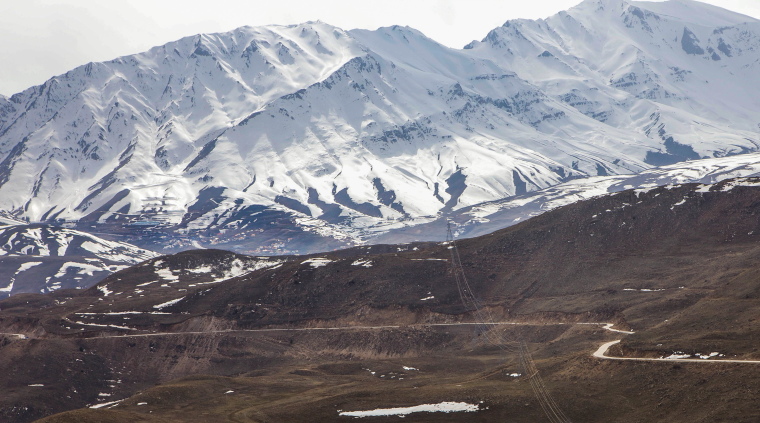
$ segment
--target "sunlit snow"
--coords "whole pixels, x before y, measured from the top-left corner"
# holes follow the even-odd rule
[[[415,406],[379,409],[360,411],[343,411],[339,412],[339,416],[345,416],[359,418],[377,416],[405,416],[409,414],[423,412],[441,412],[445,413],[458,412],[474,412],[480,410],[478,405],[461,402],[442,402],[437,404],[424,404]]]
[[[180,297],[180,298],[175,299],[156,305],[153,306],[153,308],[158,309],[162,309],[173,305],[176,304],[184,299],[184,297]]]
[[[306,260],[301,263],[304,264],[309,264],[311,267],[316,268],[325,266],[334,261],[326,258],[312,258]]]

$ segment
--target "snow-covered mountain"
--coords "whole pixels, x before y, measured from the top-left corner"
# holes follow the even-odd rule
[[[756,178],[760,177],[760,153],[750,153],[735,156],[691,161],[648,169],[637,174],[627,175],[600,176],[573,180],[554,186],[525,194],[463,208],[427,223],[409,227],[395,228],[374,237],[372,241],[378,243],[421,241],[444,241],[447,224],[452,223],[457,237],[474,237],[484,235],[526,220],[530,218],[569,204],[597,197],[602,197],[622,191],[634,189],[636,194],[649,191],[657,187],[671,188],[680,185],[692,183],[715,186],[729,179],[743,185],[748,178],[754,178],[751,186],[757,186]],[[731,182],[725,182],[725,186],[730,186]]]
[[[474,42],[465,47],[477,54],[494,59],[554,97],[605,124],[641,134],[660,143],[660,151],[648,151],[643,160],[652,165],[663,165],[696,158],[717,157],[756,150],[760,118],[757,113],[760,108],[760,21],[706,4],[688,0],[673,0],[665,2],[629,2],[621,0],[588,0],[573,8],[544,20],[531,21],[523,20],[511,21],[490,32],[482,42]]]
[[[158,254],[125,243],[109,241],[80,231],[40,224],[24,224],[1,219],[0,224],[0,298],[24,292],[48,292],[63,288],[87,288],[112,273],[135,264],[158,256]]]
[[[427,223],[463,208],[525,194],[580,178],[638,173],[653,167],[704,158],[717,158],[759,150],[760,142],[760,21],[689,0],[654,3],[613,0],[587,0],[576,7],[541,21],[513,20],[460,50],[445,47],[407,27],[345,31],[317,21],[289,27],[246,27],[227,33],[192,36],[133,56],[83,66],[4,100],[0,99],[0,210],[35,221],[73,220],[81,227],[128,227],[140,232],[140,241],[182,248],[200,236],[205,245],[233,243],[267,251],[323,249],[356,243],[390,230]]]

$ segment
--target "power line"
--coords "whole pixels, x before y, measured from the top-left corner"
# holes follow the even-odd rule
[[[570,419],[565,415],[546,387],[534,362],[526,343],[522,341],[508,339],[492,330],[496,325],[496,321],[490,312],[475,295],[465,275],[452,230],[450,221],[447,226],[447,236],[446,240],[451,257],[451,268],[463,306],[465,310],[474,312],[479,329],[489,343],[499,348],[504,352],[518,352],[519,359],[523,377],[527,379],[544,413],[551,423],[571,423]]]

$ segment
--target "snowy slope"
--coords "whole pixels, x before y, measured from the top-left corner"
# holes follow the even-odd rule
[[[37,224],[31,225],[15,224],[0,227],[0,297],[25,292],[48,292],[63,288],[83,288],[88,287],[111,273],[140,262],[157,256],[157,254],[125,243],[108,241],[80,231]]]
[[[20,106],[2,127],[6,155],[0,181],[6,208],[35,220],[66,219],[108,220],[125,214],[178,223],[206,188],[230,188],[225,197],[242,204],[280,204],[300,212],[306,207],[309,190],[314,189],[319,200],[342,209],[342,214],[358,213],[377,218],[428,215],[446,207],[452,208],[557,183],[568,176],[638,171],[646,166],[634,157],[607,154],[599,144],[629,136],[610,127],[593,130],[599,143],[585,142],[595,123],[488,60],[477,59],[440,45],[411,29],[397,27],[348,34],[320,23],[284,28],[247,29],[225,34],[195,37],[108,63],[88,65],[12,98]],[[573,140],[555,135],[566,125],[581,129]],[[384,190],[399,201],[383,200]],[[638,144],[638,157],[650,149]],[[476,162],[482,166],[480,172],[472,169]],[[203,218],[192,227],[209,223]]]
[[[464,237],[473,237],[483,235],[524,221],[532,217],[575,202],[635,188],[639,192],[648,191],[658,187],[694,183],[713,185],[726,180],[760,177],[760,153],[751,153],[723,158],[704,159],[649,169],[634,175],[603,176],[573,180],[552,187],[526,194],[464,208],[443,218],[437,219],[428,223],[408,228],[395,229],[374,238],[372,242],[383,243],[392,241],[405,242],[422,240],[433,241],[445,240],[447,220],[455,225],[457,236]]]
[[[357,213],[368,217],[397,219],[407,216],[417,217],[555,184],[572,175],[630,172],[643,169],[645,164],[627,155],[621,164],[612,163],[620,158],[585,140],[594,121],[542,93],[512,74],[501,74],[492,62],[473,58],[436,44],[408,28],[392,27],[369,33],[361,30],[351,34],[365,45],[381,45],[377,50],[390,56],[385,57],[373,51],[355,58],[325,80],[293,95],[273,101],[268,108],[216,138],[211,152],[188,171],[203,178],[209,170],[227,166],[224,173],[214,173],[220,185],[228,188],[230,197],[273,199],[289,208],[314,217],[329,214],[331,207],[340,206],[345,216]],[[594,137],[607,141],[628,137],[613,128],[601,128]],[[584,141],[554,135],[564,127],[580,128]],[[430,52],[430,58],[414,54],[420,50]],[[642,157],[647,147],[639,146]]]
[[[241,28],[230,33],[189,37],[134,56],[123,57],[106,63],[90,63],[11,97],[10,112],[0,113],[0,153],[4,158],[0,169],[0,192],[5,210],[12,210],[36,220],[60,218],[79,218],[90,215],[100,207],[131,214],[160,209],[168,216],[182,215],[199,191],[182,171],[201,153],[204,145],[224,130],[261,108],[273,99],[307,86],[329,74],[354,55],[345,33],[335,28],[317,23],[292,27]],[[136,197],[125,210],[118,202],[125,190],[134,191]]]
[[[388,231],[423,224],[478,204],[526,194],[580,178],[634,174],[653,167],[704,158],[718,158],[756,151],[760,145],[760,23],[753,19],[688,0],[654,3],[617,0],[591,0],[544,20],[513,20],[462,50],[447,48],[408,27],[345,31],[317,21],[294,26],[246,27],[227,33],[198,35],[105,63],[91,63],[0,102],[0,210],[35,221],[74,220],[82,227],[134,228],[133,240],[182,248],[191,245],[269,245],[265,251],[279,252],[288,243],[301,251],[354,244]]]
[[[523,20],[511,21],[494,30],[481,42],[470,43],[466,48],[478,56],[488,57],[509,67],[522,77],[538,85],[546,92],[605,124],[644,134],[651,139],[664,141],[660,152],[652,152],[643,158],[648,164],[659,165],[690,159],[740,153],[757,150],[757,135],[760,123],[757,112],[760,107],[760,79],[758,50],[760,46],[760,21],[695,1],[631,2],[620,0],[586,0],[578,6],[544,20],[530,21]]]

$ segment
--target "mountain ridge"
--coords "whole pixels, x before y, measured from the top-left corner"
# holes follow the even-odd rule
[[[105,227],[155,227],[181,249],[190,235],[229,232],[251,239],[252,245],[275,245],[282,231],[329,247],[354,244],[354,233],[377,234],[430,222],[463,208],[544,189],[577,178],[637,173],[656,166],[749,153],[760,149],[759,92],[755,92],[760,33],[729,11],[718,15],[690,1],[650,6],[637,2],[591,0],[544,20],[512,20],[462,50],[445,47],[411,28],[398,27],[345,31],[317,21],[293,26],[243,27],[226,33],[193,35],[136,55],[85,65],[12,97],[0,110],[0,208],[16,216],[44,222],[73,221],[82,229]],[[689,21],[701,16],[737,25],[709,29],[664,15],[688,9]],[[253,238],[270,225],[276,235]]]

